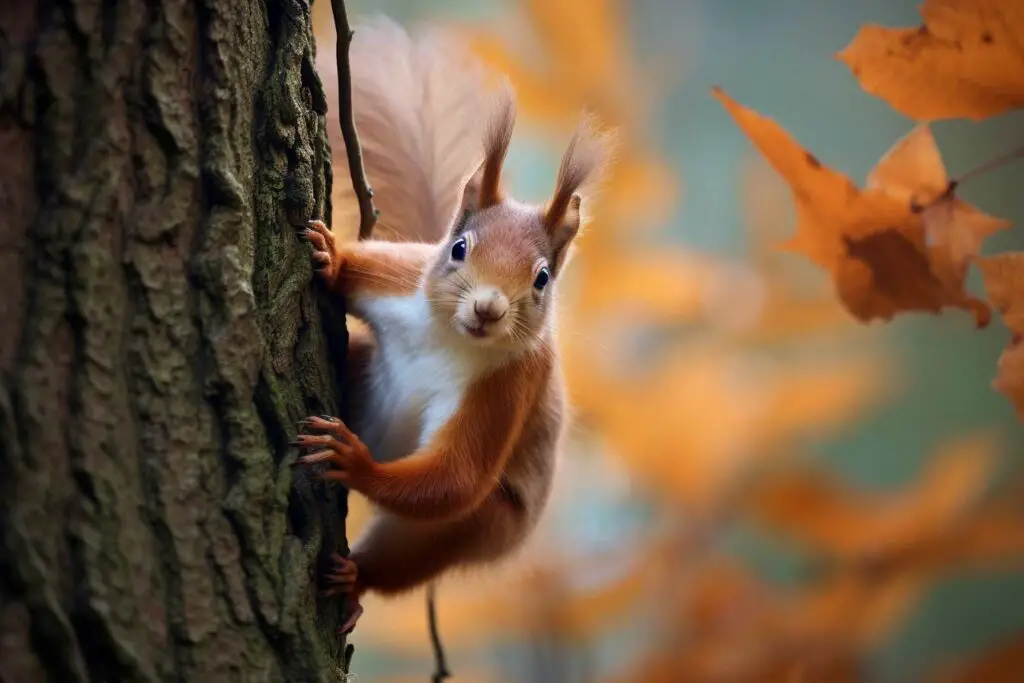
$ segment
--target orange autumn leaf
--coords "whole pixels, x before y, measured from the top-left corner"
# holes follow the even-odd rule
[[[669,247],[658,251],[637,249],[604,255],[600,252],[580,257],[590,259],[587,265],[600,275],[587,281],[574,299],[572,307],[582,307],[585,311],[616,310],[616,316],[638,323],[643,322],[667,323],[686,319],[699,313],[703,306],[707,284],[714,273],[716,264],[710,259]]]
[[[567,123],[578,116],[579,108],[585,105],[592,109],[608,124],[618,125],[632,122],[644,108],[646,95],[639,86],[641,80],[634,75],[637,70],[632,64],[630,47],[624,40],[625,33],[620,29],[625,19],[618,0],[566,0],[556,3],[539,0],[521,0],[516,3],[522,11],[535,38],[542,59],[529,59],[538,56],[518,54],[497,32],[466,27],[464,34],[479,56],[508,75],[517,91],[518,104],[523,112],[535,119]]]
[[[981,270],[986,290],[992,303],[1001,314],[1007,327],[1016,335],[1024,335],[1024,252],[1015,252],[984,258],[979,258],[977,262]]]
[[[620,0],[562,0],[556,3],[545,0],[522,0],[523,6],[531,20],[531,25],[537,33],[550,57],[551,66],[561,71],[560,75],[576,82],[582,91],[591,91],[624,81],[622,70],[627,61],[625,57],[631,53],[630,47],[623,42],[627,34],[621,30],[625,17]]]
[[[978,255],[983,242],[993,234],[1008,227],[1011,222],[987,215],[948,191],[949,179],[930,128],[927,124],[920,124],[893,145],[871,171],[865,184],[869,188],[881,190],[892,196],[919,208],[925,230],[930,259],[937,276],[951,289],[962,290],[969,262]]]
[[[951,567],[1012,567],[1019,570],[1024,560],[1024,512],[1018,499],[982,504],[978,509],[962,520],[954,522],[939,535],[925,539],[893,557],[893,563],[926,571],[939,571]]]
[[[972,311],[980,328],[988,324],[991,314],[985,302],[967,294],[951,274],[957,271],[948,261],[949,248],[929,248],[924,219],[898,191],[890,192],[877,187],[858,188],[848,177],[823,165],[773,120],[735,102],[717,87],[713,92],[741,128],[790,187],[797,206],[797,233],[783,244],[785,249],[800,253],[830,273],[837,293],[847,310],[864,323],[876,319],[889,320],[899,312],[918,311],[937,313],[947,306]],[[898,151],[883,158],[880,167],[891,167],[902,157]]]
[[[660,661],[658,669],[670,667],[674,676],[656,680],[740,680],[744,681],[793,680],[783,672],[825,664],[821,656],[839,649],[853,657],[886,634],[906,615],[923,586],[923,582],[908,575],[880,581],[853,572],[839,573],[805,588],[783,589],[765,582],[744,565],[713,556],[697,565],[680,588],[678,597],[664,605],[673,624],[687,636],[686,646]],[[821,670],[822,677],[808,680],[836,680]]]
[[[634,476],[675,502],[703,509],[714,509],[727,499],[733,488],[753,471],[791,452],[790,441],[811,434],[818,435],[843,424],[878,397],[885,386],[882,366],[865,360],[841,361],[762,369],[725,350],[684,345],[660,363],[652,376],[614,382],[608,391],[588,391],[582,405],[601,426],[603,436],[624,461]],[[662,415],[665,419],[651,420],[649,415]]]
[[[928,465],[916,483],[906,491],[894,493],[871,493],[855,490],[822,473],[792,473],[765,484],[755,497],[753,506],[763,523],[818,551],[852,560],[875,559],[938,537],[966,514],[980,499],[996,463],[996,440],[983,436],[948,443]]]
[[[866,25],[836,57],[849,67],[865,91],[882,98],[903,115],[920,120],[966,117],[977,120],[1024,105],[1024,4],[1018,0],[926,0],[920,10],[925,24],[916,28],[888,28],[876,25]]]
[[[1005,395],[1015,406],[1019,415],[1024,419],[1024,252],[1016,252],[978,259],[986,290],[993,305],[1001,314],[1005,323],[1013,335],[1009,344],[1000,357],[996,378],[993,382],[993,387]]]
[[[906,616],[926,585],[924,577],[912,574],[904,574],[878,579],[855,571],[845,572],[840,571],[820,584],[790,598],[769,623],[767,631],[784,633],[797,642],[815,637],[856,646],[867,646],[885,636]]]

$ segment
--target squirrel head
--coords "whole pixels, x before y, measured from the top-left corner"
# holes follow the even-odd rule
[[[463,188],[461,203],[426,278],[426,293],[436,320],[474,344],[513,351],[532,348],[544,342],[552,319],[556,286],[583,221],[581,189],[594,185],[609,158],[611,137],[606,133],[598,133],[592,118],[585,114],[562,158],[552,199],[542,206],[530,205],[505,196],[501,183],[501,172],[514,128],[515,104],[507,84],[501,91],[484,140],[484,160]]]

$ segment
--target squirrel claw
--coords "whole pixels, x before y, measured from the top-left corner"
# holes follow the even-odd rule
[[[363,608],[357,600],[349,607],[349,616],[341,627],[338,628],[337,633],[339,635],[347,635],[353,631],[359,619],[363,612]]]
[[[328,586],[318,594],[322,597],[329,597],[344,596],[347,616],[345,621],[337,630],[338,635],[346,635],[352,631],[363,611],[360,601],[360,594],[357,588],[358,566],[354,561],[334,551],[329,559],[334,568],[323,575]]]

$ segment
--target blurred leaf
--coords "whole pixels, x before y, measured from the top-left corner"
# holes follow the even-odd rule
[[[700,507],[717,507],[737,482],[765,460],[788,453],[790,441],[801,435],[821,433],[842,424],[876,396],[883,383],[879,366],[871,363],[845,361],[761,370],[725,349],[696,347],[686,344],[667,356],[652,373],[617,383],[612,391],[588,394],[584,398],[586,408],[602,426],[602,433],[638,477],[680,503]]]
[[[520,0],[519,5],[537,42],[537,52],[512,54],[502,37],[492,31],[468,28],[464,31],[479,55],[492,65],[504,71],[516,87],[523,112],[537,119],[565,123],[577,117],[581,106],[589,107],[607,124],[616,126],[633,124],[644,105],[640,81],[632,64],[631,48],[625,42],[622,28],[626,17],[617,0],[565,0],[556,4],[539,0]],[[528,56],[536,59],[531,65]]]
[[[622,83],[624,79],[620,70],[627,64],[631,50],[622,42],[625,34],[621,29],[626,18],[617,0],[564,0],[554,3],[544,0],[523,0],[523,6],[531,20],[531,25],[537,33],[548,53],[551,66],[559,77],[576,82],[583,92],[594,91],[611,83]]]
[[[685,319],[702,310],[706,284],[717,268],[710,259],[670,247],[656,250],[651,248],[645,249],[622,250],[616,254],[589,254],[586,266],[600,275],[589,280],[574,300],[574,306],[581,306],[587,311],[610,310],[633,322],[662,324]]]
[[[883,578],[855,571],[838,573],[822,582],[820,586],[808,588],[806,594],[792,597],[763,630],[770,632],[777,630],[798,642],[817,639],[845,644],[863,650],[888,635],[909,612],[927,585],[923,576],[911,573],[897,574]]]
[[[859,491],[823,473],[792,473],[765,484],[753,501],[754,509],[765,524],[817,551],[848,560],[874,559],[942,536],[976,505],[988,483],[996,462],[997,442],[987,435],[950,442],[932,459],[918,481],[905,491],[894,493],[871,493]]]
[[[978,259],[987,292],[993,305],[1001,314],[1006,325],[1014,335],[998,361],[998,374],[992,385],[1011,400],[1024,421],[1024,252],[1016,252]]]
[[[878,318],[888,320],[901,311],[939,312],[943,307],[957,307],[973,312],[979,326],[987,325],[991,314],[985,303],[963,291],[962,282],[950,276],[948,249],[928,247],[924,221],[904,198],[873,186],[860,190],[849,178],[823,165],[774,121],[735,102],[719,89],[714,90],[717,97],[774,168],[790,184],[797,207],[798,221],[796,235],[783,244],[785,249],[803,254],[832,275],[837,292],[847,309],[863,323]],[[914,147],[900,143],[879,164],[884,171],[901,162],[904,152]]]
[[[981,258],[977,261],[982,273],[988,295],[995,308],[1000,312],[1007,327],[1016,335],[1024,335],[1024,252],[1016,252],[985,258]]]
[[[901,113],[919,120],[966,117],[976,120],[1024,106],[1024,5],[1019,0],[926,0],[921,8],[924,24],[916,28],[892,29],[876,25],[864,26],[848,46],[836,56],[848,66],[866,91],[885,100]]]

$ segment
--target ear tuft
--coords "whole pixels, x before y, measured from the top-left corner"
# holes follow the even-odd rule
[[[554,268],[557,272],[565,263],[569,248],[577,235],[583,222],[581,193],[592,193],[610,162],[614,146],[614,137],[612,133],[598,131],[595,117],[585,112],[563,156],[559,171],[554,194],[544,213],[543,223],[552,245],[554,256]]]
[[[507,79],[503,79],[497,91],[490,120],[487,126],[484,141],[484,159],[480,181],[478,208],[482,209],[499,204],[504,199],[501,184],[501,172],[510,145],[516,118],[516,105],[512,88]]]
[[[596,118],[588,112],[584,112],[564,154],[559,169],[555,191],[544,215],[544,225],[549,234],[563,227],[566,222],[575,222],[573,233],[579,227],[580,193],[598,184],[611,158],[614,146],[614,135],[608,131],[601,132],[598,128]]]
[[[501,203],[504,199],[501,184],[501,172],[510,144],[516,117],[516,108],[513,90],[507,79],[502,79],[495,95],[483,141],[484,160],[466,182],[463,188],[461,203],[454,219],[456,231],[470,214]]]

